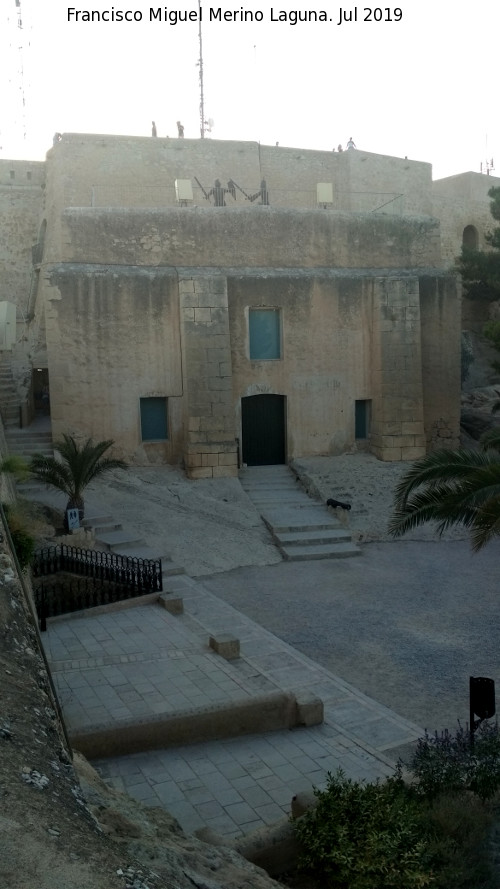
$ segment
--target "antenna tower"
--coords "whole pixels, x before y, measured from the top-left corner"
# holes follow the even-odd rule
[[[198,0],[199,24],[198,39],[199,37],[199,58],[198,62],[199,72],[200,100],[200,104],[199,108],[200,114],[200,135],[202,139],[205,138],[205,133],[210,132],[213,125],[213,121],[211,118],[207,120],[205,118],[204,95],[204,79],[203,54],[201,12],[201,0]]]
[[[9,0],[10,10],[7,15],[8,50],[14,63],[11,70],[14,74],[9,78],[13,91],[13,104],[11,110],[12,114],[11,125],[12,129],[18,127],[21,131],[22,139],[26,141],[26,104],[24,66],[24,33],[21,0]],[[17,100],[20,95],[22,113],[18,117]],[[11,14],[15,8],[15,16]]]

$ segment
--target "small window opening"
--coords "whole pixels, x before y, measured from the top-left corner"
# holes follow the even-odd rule
[[[168,439],[168,426],[167,399],[164,397],[146,397],[140,399],[141,433],[142,441],[163,441]]]
[[[355,439],[367,439],[370,431],[371,413],[371,400],[355,400]]]
[[[249,355],[251,360],[275,360],[281,358],[281,321],[279,309],[249,309]]]

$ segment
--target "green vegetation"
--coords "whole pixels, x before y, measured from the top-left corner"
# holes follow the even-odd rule
[[[12,474],[18,481],[24,481],[29,475],[30,470],[29,465],[22,457],[15,455],[11,455],[2,460],[0,464],[0,473]]]
[[[35,548],[35,539],[29,529],[29,523],[18,504],[13,505],[9,504],[3,504],[3,508],[6,518],[12,541],[21,569],[26,568],[32,561]]]
[[[438,889],[494,889],[498,884],[489,847],[489,840],[495,805],[494,795],[500,786],[500,738],[497,727],[483,723],[476,735],[474,750],[470,749],[470,734],[460,726],[455,734],[445,732],[420,739],[408,767],[413,780],[407,784],[402,778],[402,763],[394,775],[383,782],[368,784],[347,779],[340,770],[334,775],[329,774],[326,791],[316,790],[317,805],[294,823],[300,849],[299,871],[315,880],[322,889],[416,889],[429,886]]]
[[[500,226],[496,226],[493,231],[486,235],[486,240],[491,250],[485,251],[469,247],[463,247],[461,255],[457,262],[457,269],[461,275],[465,296],[471,299],[485,299],[491,301],[500,299]],[[500,187],[492,187],[487,194],[492,199],[490,207],[492,215],[495,220],[500,221]]]
[[[465,729],[460,724],[454,734],[447,730],[431,735],[427,732],[417,743],[416,749],[408,767],[418,782],[419,792],[423,794],[431,801],[444,792],[470,791],[475,794],[483,801],[493,798],[500,788],[500,736],[497,725],[483,721],[474,733],[474,744],[472,748],[469,728]]]
[[[476,451],[465,449],[436,451],[417,460],[402,478],[395,491],[394,512],[389,524],[389,532],[395,537],[401,536],[410,530],[430,521],[437,522],[437,531],[441,534],[449,527],[460,524],[470,531],[472,547],[477,551],[500,533],[500,430],[496,429],[488,432],[482,439],[482,451]]]
[[[296,831],[301,849],[300,868],[310,871],[324,889],[339,887],[347,889],[414,889],[431,885],[426,859],[426,842],[428,827],[422,816],[416,793],[406,786],[398,775],[382,783],[365,784],[349,780],[340,770],[334,775],[328,774],[328,785],[326,791],[316,791],[317,806],[296,823]]]
[[[126,469],[128,464],[119,459],[104,456],[114,443],[111,439],[94,443],[90,438],[80,446],[71,435],[64,435],[62,440],[54,443],[54,450],[58,451],[61,459],[39,455],[34,456],[31,463],[31,471],[36,478],[44,483],[61,491],[68,497],[67,509],[79,509],[81,519],[84,514],[84,503],[83,492],[89,483],[99,476],[113,469],[119,468]]]

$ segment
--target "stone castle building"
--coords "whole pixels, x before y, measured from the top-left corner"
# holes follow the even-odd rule
[[[240,464],[279,463],[304,455],[338,454],[357,447],[371,450],[381,460],[411,460],[438,446],[456,446],[459,436],[461,300],[453,263],[463,241],[481,246],[491,221],[487,191],[500,180],[472,172],[433,182],[430,164],[352,150],[339,153],[263,146],[258,143],[62,134],[42,162],[0,160],[0,345],[4,374],[12,374],[18,423],[25,426],[43,406],[48,387],[53,438],[68,433],[114,440],[118,455],[137,463],[183,463],[192,478],[235,475]]]

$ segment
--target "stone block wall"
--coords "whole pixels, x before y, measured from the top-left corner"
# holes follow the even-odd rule
[[[443,274],[439,276],[421,276],[419,284],[420,300],[422,374],[422,384],[426,446],[430,450],[459,447],[460,409],[460,392],[461,388],[460,369],[461,358],[460,335],[461,330],[460,309],[460,293],[454,276]]]
[[[371,435],[371,449],[378,458],[386,461],[413,460],[424,455],[426,451],[424,428],[424,407],[423,398],[419,283],[416,277],[393,278],[375,278],[373,282],[373,362],[372,366],[373,416]]]
[[[225,276],[209,273],[201,274],[181,272],[179,278],[179,290],[184,376],[186,388],[186,438],[184,464],[189,478],[204,478],[236,476],[238,471],[237,445],[235,441],[230,338],[229,332],[227,282]]]
[[[183,454],[183,392],[177,276],[172,270],[102,268],[75,264],[48,267],[47,275],[50,286],[46,287],[46,330],[51,399],[52,430],[55,438],[66,432],[98,439],[114,439],[121,457],[138,463],[179,462]],[[165,397],[168,411],[168,438],[161,441],[141,441],[140,398]]]
[[[477,231],[479,249],[487,248],[485,236],[496,224],[491,215],[490,208],[491,199],[487,196],[491,187],[500,187],[500,178],[476,173],[470,172],[435,181],[432,185],[432,201],[433,215],[441,220],[441,246],[442,262],[445,267],[452,267],[461,250],[464,228],[473,225]]]
[[[33,270],[32,246],[37,242],[43,203],[45,172],[44,163],[20,161],[0,160],[0,299],[15,303],[18,307],[18,317],[21,322],[27,314]]]

